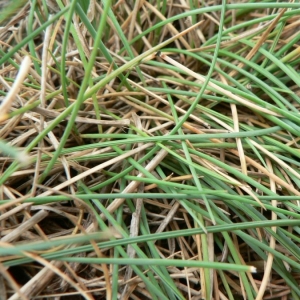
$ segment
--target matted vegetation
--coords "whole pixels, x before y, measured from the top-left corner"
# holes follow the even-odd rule
[[[0,107],[1,190],[0,211],[0,299],[291,299],[300,299],[300,214],[300,157],[299,144],[300,132],[299,19],[300,7],[298,3],[261,1],[165,1],[93,1],[31,0],[3,8],[1,18],[0,74],[2,103]]]

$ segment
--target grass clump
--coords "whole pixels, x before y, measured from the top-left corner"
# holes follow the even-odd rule
[[[300,137],[299,99],[299,4],[264,1],[258,3],[225,1],[216,6],[214,1],[71,1],[58,1],[27,1],[14,8],[14,14],[2,21],[0,54],[2,102],[0,108],[1,190],[0,299],[19,299],[57,298],[90,299],[300,299],[299,279],[300,263],[299,247],[300,155],[298,142]]]

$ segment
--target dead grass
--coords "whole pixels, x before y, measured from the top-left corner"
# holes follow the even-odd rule
[[[191,2],[200,9],[200,1],[168,1],[165,7],[165,1],[113,1],[112,11],[124,35],[123,41],[110,14],[102,40],[116,67],[99,50],[83,97],[79,99],[89,60],[93,57],[94,35],[83,23],[77,10],[73,17],[64,60],[61,55],[68,29],[63,15],[4,61],[5,56],[29,35],[28,28],[33,32],[45,23],[48,15],[42,1],[38,1],[32,18],[30,4],[25,5],[0,30],[2,64],[0,74],[2,104],[0,114],[0,138],[12,146],[0,159],[1,180],[0,233],[0,299],[138,299],[159,298],[158,290],[167,299],[293,299],[299,299],[299,248],[299,187],[299,129],[298,114],[299,80],[290,75],[298,71],[299,42],[291,43],[298,34],[299,18],[281,7],[245,10],[227,9],[224,19],[224,39],[218,44],[217,38],[221,16],[220,9],[179,19],[152,30],[155,24],[190,10]],[[147,259],[170,259],[212,262],[227,262],[231,265],[247,265],[257,267],[257,273],[199,267],[146,265]],[[91,1],[85,16],[96,29],[104,12],[98,1]],[[92,259],[119,258],[146,259],[142,266],[95,263]],[[108,242],[139,237],[144,238],[137,243],[112,246]],[[215,48],[219,49],[218,60],[208,81],[207,76]],[[55,1],[46,1],[50,12],[54,15],[61,10]],[[214,231],[214,225],[226,226],[235,224],[237,229]],[[67,261],[69,256],[91,259],[90,263]],[[264,52],[262,48],[283,63],[288,69],[283,69]],[[160,52],[150,50],[175,36]],[[254,226],[239,231],[239,225],[245,222],[258,223]],[[132,40],[150,27],[151,31],[129,45]],[[280,86],[262,70],[268,71],[285,86]],[[219,1],[203,1],[208,8]],[[248,22],[274,15],[260,23]],[[166,234],[154,241],[151,235]],[[182,126],[174,133],[174,127],[182,121]],[[68,123],[72,125],[70,134],[66,135]],[[198,99],[199,92],[206,83],[202,96]],[[288,261],[280,260],[279,253],[286,257]],[[186,30],[201,21],[193,30]],[[122,72],[114,71],[128,65]],[[186,233],[189,228],[199,232]],[[279,51],[288,44],[285,53]],[[247,60],[259,67],[247,65]],[[171,235],[181,230],[183,235]],[[126,39],[127,49],[122,51]]]

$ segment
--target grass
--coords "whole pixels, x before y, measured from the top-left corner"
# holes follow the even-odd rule
[[[0,299],[300,299],[300,207],[299,140],[300,136],[299,99],[299,3],[260,1],[222,1],[217,6],[215,1],[71,1],[67,6],[65,1],[34,1],[4,6],[1,21],[0,63],[1,67],[0,142],[1,155],[0,198]]]

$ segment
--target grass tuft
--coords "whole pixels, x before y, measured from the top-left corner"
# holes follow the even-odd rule
[[[299,141],[300,137],[299,4],[291,2],[249,1],[191,1],[88,1],[34,0],[5,5],[0,20],[1,103],[0,108],[0,228],[0,299],[72,298],[81,299],[300,299],[300,214]]]

